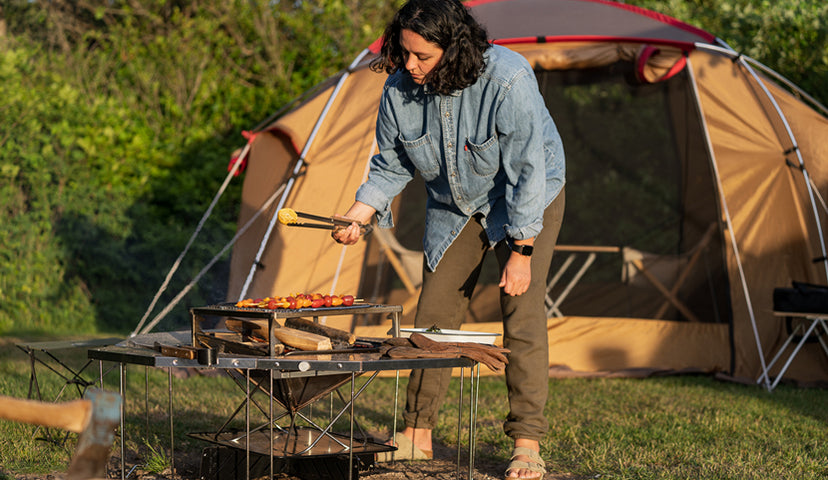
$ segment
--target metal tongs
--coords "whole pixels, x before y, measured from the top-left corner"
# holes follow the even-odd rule
[[[298,212],[289,208],[284,208],[278,211],[277,216],[279,222],[286,226],[334,230],[347,227],[351,225],[354,221],[336,217],[326,217],[302,212]],[[360,224],[360,231],[363,235],[372,232],[372,225]],[[316,223],[300,222],[298,218],[303,218],[322,223]]]

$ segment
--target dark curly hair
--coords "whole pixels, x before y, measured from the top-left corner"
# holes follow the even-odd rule
[[[402,29],[410,30],[422,36],[425,40],[436,44],[444,51],[440,61],[428,75],[425,80],[433,91],[444,95],[473,85],[485,67],[483,54],[490,46],[486,29],[473,18],[466,7],[458,0],[409,0],[396,14],[385,30],[380,55],[371,63],[371,68],[378,72],[384,71],[389,74],[405,69],[406,59],[400,42]]]

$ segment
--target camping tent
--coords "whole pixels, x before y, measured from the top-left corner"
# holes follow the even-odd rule
[[[478,0],[467,4],[495,42],[522,53],[535,67],[544,98],[562,134],[567,157],[567,210],[548,290],[550,364],[581,373],[638,369],[707,371],[756,380],[764,370],[768,359],[788,335],[786,321],[773,315],[772,291],[793,281],[826,283],[826,256],[823,236],[826,214],[821,200],[828,188],[828,151],[821,140],[828,137],[825,108],[768,68],[734,51],[715,36],[672,18],[632,6],[601,0]],[[239,226],[244,230],[233,250],[227,300],[299,292],[355,293],[368,301],[382,303],[399,301],[399,279],[374,235],[351,247],[336,246],[324,232],[281,226],[272,217],[282,207],[328,215],[345,212],[366,173],[368,160],[375,152],[374,129],[378,100],[385,76],[368,68],[379,44],[375,43],[354,60],[349,68],[307,94],[297,106],[250,134]],[[418,188],[409,186],[396,206],[396,236],[407,250],[417,250],[421,197]],[[817,344],[806,344],[785,377],[805,382],[828,380],[828,361]],[[498,296],[482,286],[472,328],[498,331],[500,318],[487,305]],[[382,319],[328,318],[328,324],[375,334]]]

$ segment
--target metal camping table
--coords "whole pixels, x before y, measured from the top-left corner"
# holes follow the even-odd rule
[[[63,356],[69,351],[115,344],[122,338],[103,338],[99,339],[69,340],[38,342],[26,342],[15,345],[29,357],[30,369],[30,377],[27,398],[42,401],[59,402],[66,391],[74,389],[76,393],[76,398],[83,398],[86,389],[95,383],[89,377],[86,372],[93,360],[88,360],[82,365],[73,367]],[[44,398],[38,376],[38,364],[61,378],[62,382],[60,389],[52,398]],[[64,445],[69,435],[65,430],[57,434],[44,427],[45,439],[60,446]],[[34,433],[35,437],[42,427],[38,426]]]
[[[250,453],[267,454],[270,460],[269,471],[272,479],[274,472],[274,458],[304,459],[319,455],[348,457],[348,478],[354,478],[355,455],[365,454],[373,456],[375,452],[394,450],[389,446],[363,441],[362,445],[354,445],[354,402],[381,371],[456,367],[469,368],[470,385],[468,425],[469,437],[468,478],[473,478],[475,426],[479,376],[479,365],[466,358],[393,359],[380,357],[379,352],[319,355],[309,352],[305,354],[283,357],[255,356],[219,353],[210,367],[236,373],[237,382],[246,394],[243,403],[233,416],[243,408],[245,413],[245,429],[242,433],[223,431],[229,420],[215,433],[190,435],[220,445],[239,447],[244,445],[246,478],[250,478]],[[279,392],[303,390],[290,388],[291,382],[305,382],[321,383],[323,389],[335,390],[346,383],[350,383],[350,398],[343,400],[344,406],[326,428],[315,426],[294,432],[275,425],[273,402],[278,401],[288,412],[293,412],[316,399],[319,395],[312,398],[280,397]],[[137,346],[134,337],[131,341],[89,350],[89,358],[103,362],[117,362],[120,366],[120,385],[122,396],[125,391],[125,366],[129,364],[168,369],[169,385],[170,450],[174,451],[172,370],[176,368],[206,368],[199,360],[164,356],[160,352]],[[260,390],[270,395],[266,427],[251,428],[250,420],[251,395]],[[151,334],[137,339],[137,343],[150,343],[183,344],[192,338],[192,332],[180,331]],[[338,435],[330,431],[336,421],[350,411],[350,431],[348,435]],[[122,411],[121,426],[121,464],[122,478],[126,478],[124,459],[124,416]],[[359,391],[355,392],[355,378],[370,371],[371,375]],[[463,403],[461,383],[461,397],[458,403],[458,430],[461,429]],[[307,441],[299,448],[287,449],[287,444],[295,444],[300,436]],[[393,432],[396,431],[397,403],[397,388],[395,388]],[[461,469],[460,449],[458,444],[458,476]],[[174,459],[171,453],[171,461],[174,470]],[[210,330],[200,334],[211,335]],[[251,392],[251,383],[256,386]],[[291,416],[291,427],[295,423]]]

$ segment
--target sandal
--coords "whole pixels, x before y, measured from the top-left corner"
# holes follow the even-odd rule
[[[504,475],[506,480],[515,480],[516,478],[525,479],[541,479],[546,472],[545,467],[545,463],[537,451],[525,447],[515,447],[512,452],[512,457]],[[510,471],[518,469],[526,469],[538,475],[529,477],[512,477],[508,476]],[[529,457],[530,461],[515,460],[516,456],[525,456]]]
[[[433,458],[433,451],[429,450],[422,450],[414,445],[411,439],[410,439],[401,432],[397,432],[394,437],[392,445],[396,446],[398,450],[377,453],[375,460],[378,462],[390,462],[396,460],[429,460]]]

